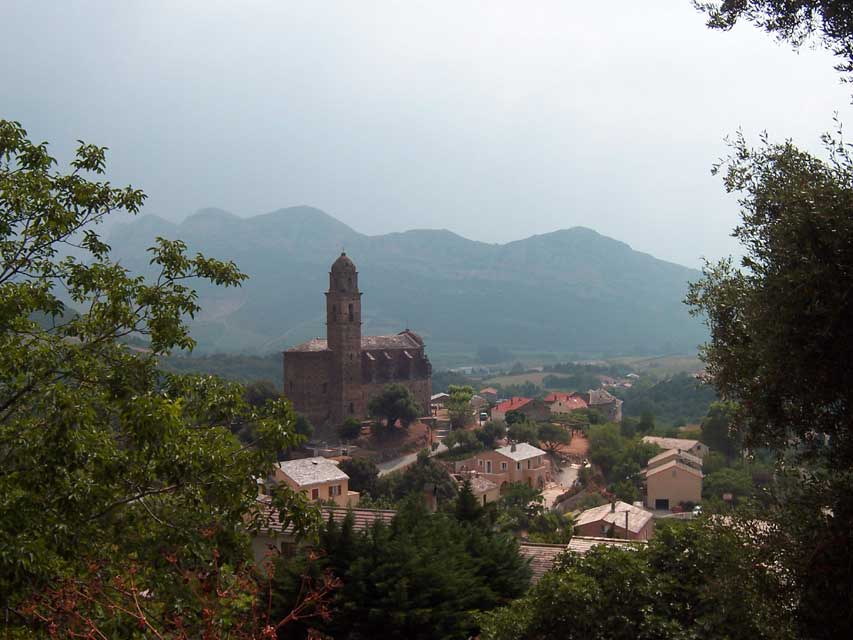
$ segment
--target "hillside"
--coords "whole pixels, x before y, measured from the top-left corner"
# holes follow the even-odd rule
[[[407,325],[424,336],[430,347],[450,351],[474,351],[477,345],[495,344],[518,350],[542,349],[577,353],[632,354],[691,351],[705,336],[702,325],[689,317],[682,302],[688,280],[698,278],[698,272],[633,250],[627,245],[580,226],[501,245],[471,241],[445,230],[419,230],[376,236],[363,235],[320,210],[304,206],[288,208],[245,219],[218,209],[204,209],[177,225],[149,214],[114,226],[109,238],[116,257],[129,269],[145,273],[148,260],[145,251],[157,235],[185,240],[191,250],[235,261],[251,278],[242,288],[229,291],[204,287],[199,290],[203,312],[193,324],[201,352],[272,352],[324,333],[324,296],[329,266],[343,247],[358,265],[364,300],[365,333],[397,332]]]

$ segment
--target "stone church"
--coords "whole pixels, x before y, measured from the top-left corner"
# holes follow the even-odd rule
[[[329,277],[329,289],[326,293],[326,339],[316,338],[284,351],[284,394],[291,400],[296,411],[303,414],[316,426],[337,426],[350,416],[360,419],[367,417],[369,400],[381,392],[386,384],[401,383],[411,390],[424,416],[428,415],[431,392],[431,365],[426,355],[422,338],[408,329],[395,335],[375,336],[362,336],[361,294],[358,284],[358,273],[351,259],[343,252],[332,265]]]

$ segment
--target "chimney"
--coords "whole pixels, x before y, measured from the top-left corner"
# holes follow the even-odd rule
[[[617,501],[613,500],[611,502],[611,513],[615,513],[616,509],[616,502]]]
[[[511,452],[516,452],[517,449],[516,444],[515,442],[512,442],[511,447]]]

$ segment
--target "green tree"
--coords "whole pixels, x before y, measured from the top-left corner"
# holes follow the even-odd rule
[[[444,444],[453,451],[461,453],[468,452],[473,452],[482,448],[482,444],[474,432],[462,429],[458,429],[450,432],[444,440]]]
[[[475,435],[485,448],[494,448],[498,439],[503,439],[506,435],[506,427],[503,422],[489,421],[480,429],[474,431]]]
[[[455,429],[461,428],[470,423],[474,419],[470,402],[474,394],[474,389],[470,386],[449,385],[448,390],[450,397],[446,403],[452,427]]]
[[[476,523],[482,519],[484,514],[483,509],[473,492],[470,479],[466,477],[458,492],[454,509],[454,517],[461,522]]]
[[[376,495],[376,487],[379,470],[377,466],[372,460],[365,458],[351,458],[340,461],[339,468],[350,477],[349,488],[355,491],[368,493],[372,496]]]
[[[410,390],[402,384],[394,383],[385,386],[382,392],[371,399],[368,405],[368,409],[371,416],[384,420],[386,428],[391,429],[398,420],[403,428],[407,428],[420,414],[421,410]]]
[[[276,389],[274,384],[268,380],[256,380],[246,385],[244,394],[246,402],[256,408],[264,406],[269,401],[275,401],[281,397],[281,393]]]
[[[725,468],[706,475],[703,481],[703,497],[719,499],[726,493],[732,494],[735,502],[752,496],[754,492],[753,482],[749,473],[742,469]]]
[[[193,345],[185,320],[199,311],[192,281],[237,286],[245,277],[234,264],[187,253],[184,243],[160,238],[150,250],[152,274],[149,278],[130,276],[111,256],[93,227],[113,211],[137,212],[145,199],[143,192],[90,179],[106,172],[105,149],[81,142],[68,174],[57,170],[45,144],[33,144],[20,124],[0,120],[0,468],[0,589],[13,625],[38,628],[40,615],[57,625],[55,633],[70,635],[83,619],[93,628],[75,631],[121,637],[165,623],[183,607],[185,627],[192,635],[210,621],[226,632],[236,624],[199,601],[200,580],[194,570],[210,571],[212,559],[236,572],[250,559],[245,527],[258,493],[253,478],[269,476],[279,451],[297,442],[294,413],[288,403],[277,398],[255,408],[246,401],[244,388],[207,376],[164,375],[157,369],[158,358],[174,349],[191,349]],[[298,496],[283,490],[274,497],[283,519],[301,530],[310,526],[312,512]],[[146,591],[147,623],[127,611],[110,608],[105,601],[126,592],[129,584],[135,594]],[[253,443],[243,446],[231,432],[232,424],[253,424]],[[128,336],[145,337],[148,351],[133,351],[120,342]],[[61,615],[64,606],[79,606],[77,614]],[[251,608],[250,591],[245,602],[232,613]],[[72,245],[80,258],[61,256]],[[209,597],[220,592],[207,581]],[[70,313],[63,299],[79,311]],[[203,608],[213,617],[204,622]]]
[[[731,427],[737,408],[733,403],[715,402],[711,406],[707,415],[701,425],[701,440],[712,449],[721,453],[728,459],[734,458],[740,451],[741,446],[739,434],[733,431]]]
[[[714,29],[730,30],[741,20],[747,21],[797,48],[808,42],[816,40],[841,60],[835,69],[846,74],[853,74],[853,6],[846,0],[726,0],[711,2],[695,0],[694,4],[709,15],[708,25]]]
[[[527,418],[524,414],[517,410],[511,410],[505,413],[505,421],[508,426],[518,423],[527,421]]]
[[[550,423],[541,423],[538,427],[538,439],[544,445],[546,449],[553,451],[557,449],[560,445],[566,445],[570,443],[571,439],[569,433],[564,427]]]
[[[534,445],[538,445],[539,439],[539,427],[536,423],[529,421],[525,418],[525,421],[515,422],[509,425],[507,431],[508,438],[516,442],[526,442]]]
[[[439,464],[427,455],[426,451],[422,451],[418,455],[417,461],[404,469],[390,473],[378,479],[377,484],[377,495],[395,501],[400,501],[416,493],[420,499],[428,485],[434,488],[435,494],[439,501],[449,501],[456,497],[457,491],[456,483],[443,465]]]
[[[362,425],[360,420],[352,416],[348,416],[338,428],[337,432],[340,439],[345,442],[349,442],[357,439],[361,435]]]

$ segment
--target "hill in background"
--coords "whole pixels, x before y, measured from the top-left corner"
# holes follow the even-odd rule
[[[417,230],[376,236],[365,236],[316,208],[299,206],[244,219],[219,209],[203,209],[177,225],[150,214],[112,227],[109,237],[115,257],[134,272],[147,272],[147,250],[157,236],[184,239],[191,251],[200,251],[217,258],[234,260],[250,278],[240,289],[198,288],[203,312],[193,323],[193,334],[199,342],[198,352],[263,353],[278,351],[325,332],[324,292],[328,285],[328,269],[343,247],[360,268],[365,334],[393,333],[409,327],[423,335],[431,352],[474,352],[477,345],[492,344],[513,350],[612,355],[691,352],[707,337],[701,323],[689,317],[682,302],[688,281],[698,279],[700,272],[632,250],[628,245],[580,226],[501,245],[472,241],[445,230]]]

